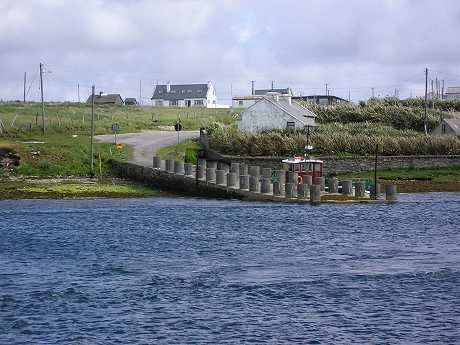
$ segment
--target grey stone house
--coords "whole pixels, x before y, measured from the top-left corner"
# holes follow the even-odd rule
[[[317,114],[315,114],[298,103],[292,100],[292,97],[287,95],[281,95],[277,93],[273,93],[262,97],[257,102],[240,113],[238,121],[238,129],[254,133],[260,130],[267,129],[297,129],[304,128],[308,126],[316,126],[315,119]]]
[[[121,105],[124,103],[122,98],[120,94],[103,94],[102,92],[98,94],[100,95],[95,95],[94,99],[94,103],[97,104],[112,104]],[[87,103],[91,103],[92,99],[92,95],[90,95],[87,100]]]
[[[432,132],[432,134],[437,135],[460,135],[460,119],[445,119],[441,121],[441,122]]]

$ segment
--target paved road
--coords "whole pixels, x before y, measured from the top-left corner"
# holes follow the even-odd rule
[[[144,131],[146,132],[136,133],[118,134],[118,142],[131,145],[134,149],[134,152],[132,162],[146,166],[152,166],[152,160],[153,156],[159,148],[177,143],[177,132],[169,131]],[[195,138],[199,137],[199,131],[182,131],[180,134],[180,141],[187,139]],[[110,134],[111,135],[102,135],[94,136],[97,140],[105,142],[114,142],[114,135]]]

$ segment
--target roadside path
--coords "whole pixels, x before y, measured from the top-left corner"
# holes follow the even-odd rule
[[[152,166],[153,155],[157,152],[157,150],[163,147],[173,145],[177,142],[177,132],[173,131],[144,131],[146,132],[119,134],[118,137],[118,142],[133,146],[134,152],[131,162],[145,166]],[[199,138],[199,131],[182,131],[180,134],[180,142],[186,139]],[[114,142],[114,134],[109,134],[107,135],[99,135],[95,136],[95,139],[103,142]]]

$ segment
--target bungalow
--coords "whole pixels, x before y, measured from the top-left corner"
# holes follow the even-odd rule
[[[307,101],[318,104],[319,105],[330,105],[338,103],[347,102],[349,102],[348,101],[342,98],[336,96],[330,95],[310,95],[306,96],[297,96],[293,97],[293,99],[298,100]]]
[[[444,119],[432,132],[432,134],[437,135],[460,135],[460,119]]]
[[[289,128],[287,129],[303,128],[309,126],[316,126],[315,122],[316,114],[305,108],[298,103],[292,100],[292,97],[288,95],[282,95],[278,93],[270,93],[261,97],[255,104],[241,112],[238,121],[238,129],[254,133],[260,130],[267,129],[280,129]]]
[[[279,88],[277,89],[263,89],[255,90],[251,95],[245,96],[234,96],[232,99],[232,108],[248,108],[254,104],[264,96],[270,93],[280,93],[278,94],[292,96],[292,90],[289,88]]]
[[[165,85],[156,85],[153,95],[151,99],[155,106],[164,107],[197,107],[214,108],[217,106],[216,101],[216,95],[213,83],[209,82],[206,84],[184,84],[172,85],[168,83]]]
[[[100,91],[99,95],[95,95],[94,99],[94,103],[97,104],[112,104],[121,105],[123,104],[123,100],[120,94],[104,94]],[[92,99],[92,95],[90,95],[87,100],[87,103],[91,103]]]

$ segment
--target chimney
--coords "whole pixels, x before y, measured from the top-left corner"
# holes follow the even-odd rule
[[[169,93],[171,88],[171,85],[169,81],[168,81],[166,85],[166,92]]]
[[[99,92],[99,96],[101,96],[105,93],[102,91],[101,91]]]

